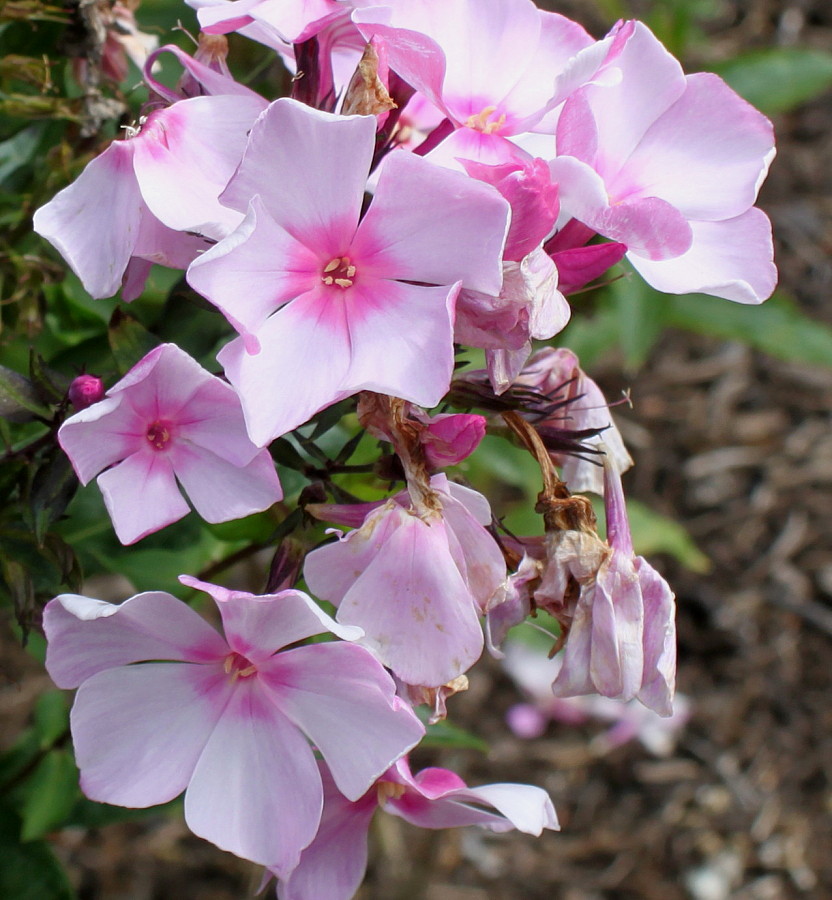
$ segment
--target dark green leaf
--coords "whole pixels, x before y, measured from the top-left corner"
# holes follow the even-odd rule
[[[739,94],[764,113],[771,114],[786,112],[825,93],[832,85],[832,53],[800,47],[780,47],[752,51],[713,67]]]
[[[55,688],[44,692],[38,699],[34,713],[34,726],[42,747],[47,748],[66,735],[69,725],[69,708],[66,693]]]
[[[5,900],[74,900],[75,894],[62,867],[45,841],[35,841],[23,844],[19,842],[20,820],[16,813],[8,806],[0,805],[0,894]]]
[[[419,746],[423,748],[432,747],[450,749],[473,749],[485,753],[489,751],[489,745],[484,740],[460,727],[445,720],[433,724],[426,726],[426,734]],[[426,711],[424,707],[417,707],[416,711],[421,718],[426,717]]]
[[[156,346],[160,343],[136,318],[117,307],[113,313],[109,323],[108,336],[111,349],[120,373],[124,374]]]
[[[42,544],[46,533],[52,524],[61,518],[78,487],[78,480],[66,455],[60,450],[56,448],[55,452],[39,467],[34,476],[29,498],[29,513],[34,532],[38,543]]]
[[[49,752],[43,757],[27,782],[21,810],[22,823],[21,840],[30,841],[42,837],[47,833],[62,824],[74,806],[79,792],[78,783],[78,772],[71,754],[66,750],[55,749]]]
[[[31,382],[22,375],[0,364],[0,416],[10,421],[19,422],[27,421],[36,416],[49,417],[50,412],[39,400],[37,392]]]

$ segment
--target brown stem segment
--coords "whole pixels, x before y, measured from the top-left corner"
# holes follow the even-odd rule
[[[540,468],[543,482],[543,490],[539,493],[535,511],[542,514],[546,532],[574,530],[596,533],[596,519],[590,502],[587,497],[571,495],[565,482],[561,480],[553,463],[550,454],[534,426],[515,411],[506,411],[500,414],[509,428],[518,438],[522,444],[535,458]]]

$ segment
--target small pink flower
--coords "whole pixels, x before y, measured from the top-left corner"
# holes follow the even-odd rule
[[[61,688],[79,687],[70,719],[82,789],[91,799],[133,808],[165,803],[185,791],[185,818],[191,830],[225,850],[288,874],[318,830],[323,802],[322,784],[311,740],[328,765],[337,788],[350,800],[359,800],[374,780],[419,740],[425,731],[410,709],[396,697],[393,682],[378,662],[363,648],[342,641],[284,649],[314,635],[330,632],[351,641],[361,630],[337,625],[304,593],[292,590],[266,596],[233,592],[183,576],[183,583],[211,594],[220,610],[225,638],[189,607],[168,593],[142,593],[117,606],[77,595],[60,595],[47,605],[43,619],[48,642],[46,666]]]
[[[238,229],[195,261],[188,271],[188,282],[220,309],[243,337],[224,347],[218,357],[241,396],[250,435],[260,445],[299,426],[319,410],[362,389],[385,393],[428,407],[436,405],[448,389],[453,366],[453,324],[455,300],[461,286],[497,294],[502,282],[501,258],[509,216],[508,205],[494,188],[405,152],[386,156],[370,208],[360,215],[376,136],[376,116],[333,116],[283,97],[272,104],[255,123],[241,164],[221,199],[247,215]],[[273,399],[264,404],[264,391]]]
[[[406,492],[369,512],[360,528],[308,554],[303,572],[311,591],[338,607],[337,621],[360,626],[366,633],[362,641],[405,683],[436,688],[462,675],[480,656],[484,642],[479,618],[505,581],[505,563],[497,544],[483,526],[492,520],[486,499],[473,491],[451,484],[441,475],[430,480],[441,504],[441,512],[422,518],[409,509],[410,498]]]
[[[405,757],[383,774],[363,797],[352,803],[341,795],[323,767],[324,809],[319,832],[312,844],[302,853],[299,865],[286,877],[278,878],[277,900],[351,900],[361,883],[367,866],[369,826],[376,810],[380,808],[416,826],[433,829],[474,825],[499,833],[514,830],[539,836],[544,829],[558,830],[559,826],[553,805],[545,790],[531,785],[502,783],[469,788],[455,772],[440,768],[427,768],[413,775]]]
[[[129,544],[182,518],[190,510],[175,481],[179,481],[199,514],[208,522],[223,522],[263,510],[283,496],[273,462],[267,451],[258,449],[247,436],[239,400],[230,386],[206,371],[174,344],[164,344],[150,352],[98,402],[68,418],[58,433],[58,439],[83,485],[96,476],[120,542]]]

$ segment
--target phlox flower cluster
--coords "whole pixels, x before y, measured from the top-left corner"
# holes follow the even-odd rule
[[[408,756],[468,679],[484,648],[500,658],[509,632],[543,609],[558,622],[563,648],[546,682],[548,716],[564,698],[593,695],[630,704],[669,718],[675,689],[675,599],[662,575],[634,551],[620,477],[632,462],[602,393],[570,350],[549,345],[573,315],[569,298],[623,259],[659,292],[700,292],[751,305],[767,299],[775,284],[770,225],[754,202],[775,151],[771,124],[714,75],[688,75],[643,23],[619,22],[599,41],[565,17],[514,0],[192,0],[203,34],[193,57],[170,45],[144,55],[150,101],[144,114],[34,216],[35,229],[59,251],[93,298],[138,299],[153,263],[178,269],[226,325],[226,339],[214,359],[194,360],[174,343],[159,344],[118,381],[80,375],[67,397],[75,407],[55,435],[83,485],[96,478],[119,541],[131,545],[193,511],[212,524],[267,511],[296,527],[292,554],[281,545],[262,595],[230,590],[183,575],[182,584],[214,599],[221,631],[171,594],[149,591],[115,605],[70,593],[46,606],[47,668],[59,687],[78,689],[70,721],[83,790],[93,799],[137,808],[163,803],[184,792],[186,822],[196,834],[267,869],[281,900],[350,900],[364,877],[369,823],[378,808],[427,829],[464,825],[537,834],[558,827],[552,802],[540,787],[510,784],[469,787],[452,771],[429,767],[413,774]],[[518,443],[540,466],[541,535],[519,538],[503,530],[487,498],[456,476],[488,431]],[[326,475],[285,500],[275,464],[290,447],[315,445],[308,424],[339,402],[350,415],[348,427],[381,449],[375,464],[349,467],[349,455],[327,461]],[[294,76],[291,97],[265,98],[234,80],[226,64],[225,34],[235,31],[270,48]],[[377,499],[361,502],[337,486],[340,474],[363,471]],[[153,64],[161,52],[177,59],[183,74],[174,88],[157,81]],[[599,537],[585,490],[604,496],[607,538]],[[459,346],[477,350],[484,368],[458,368]]]

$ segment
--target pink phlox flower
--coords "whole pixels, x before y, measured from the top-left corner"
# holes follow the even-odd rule
[[[412,775],[406,758],[402,758],[384,774],[368,792],[356,802],[350,802],[340,795],[324,769],[325,799],[321,827],[315,840],[302,854],[299,865],[285,878],[278,879],[277,900],[350,900],[358,889],[365,874],[368,855],[368,832],[373,815],[380,808],[419,827],[434,829],[474,825],[496,832],[515,830],[538,836],[546,829],[558,831],[559,827],[553,804],[545,791],[535,786],[503,783],[469,788],[457,774],[447,769],[429,768]]]
[[[206,371],[174,344],[163,344],[149,353],[98,401],[67,419],[58,431],[58,440],[83,485],[96,476],[119,540],[127,545],[182,518],[190,510],[176,482],[180,483],[199,514],[208,522],[223,522],[266,509],[283,496],[271,455],[252,444],[247,435],[239,401],[231,386]]]
[[[493,163],[525,159],[527,155],[508,139],[531,130],[601,63],[604,54],[582,27],[558,14],[541,11],[529,0],[425,0],[416,4],[407,0],[388,0],[381,6],[356,10],[352,18],[365,37],[380,36],[388,45],[390,67],[446,115],[455,130],[430,153],[432,160],[459,168],[458,158]]]
[[[567,539],[576,532],[561,532],[563,539],[553,549],[547,570],[557,579],[558,569],[574,578],[581,587],[574,607],[563,656],[563,664],[551,688],[557,697],[567,697],[596,693],[618,700],[628,701],[635,698],[662,716],[672,716],[672,701],[675,687],[676,657],[675,598],[666,581],[644,558],[634,555],[620,476],[611,457],[605,457],[605,501],[608,547],[597,566],[584,545],[571,546]]]
[[[222,311],[243,337],[226,346],[218,357],[241,396],[250,436],[259,446],[301,424],[320,409],[364,389],[399,397],[426,407],[435,406],[448,389],[453,366],[453,323],[455,298],[461,286],[497,295],[502,281],[501,259],[509,214],[508,204],[494,188],[404,152],[390,154],[384,161],[373,201],[363,218],[361,210],[375,139],[375,116],[333,116],[284,98],[273,103],[254,125],[242,163],[223,196],[223,202],[248,212],[238,230],[193,262],[187,280]],[[270,392],[274,402],[262,403],[264,389]],[[274,394],[274,384],[293,387]]]
[[[485,622],[486,644],[491,655],[498,659],[503,657],[502,646],[510,629],[524,622],[531,613],[531,600],[533,592],[543,570],[543,561],[537,556],[532,548],[528,548],[528,552],[524,553],[517,570],[510,575],[507,581],[505,590],[493,598],[486,611]]]
[[[594,753],[601,755],[636,738],[653,756],[664,757],[671,755],[682,731],[690,718],[692,709],[689,698],[677,692],[673,701],[673,715],[664,718],[635,700],[622,703],[603,696],[591,695],[568,698],[552,697],[551,686],[562,667],[563,655],[548,658],[545,647],[539,647],[518,637],[507,640],[503,667],[528,698],[528,702],[516,704],[506,712],[507,722],[515,735],[524,739],[534,739],[542,736],[550,720],[570,725],[581,725],[593,719],[611,723],[611,728],[591,739],[590,747]]]
[[[220,204],[218,198],[241,159],[249,128],[267,103],[259,96],[170,45],[150,54],[145,69],[147,83],[171,105],[150,110],[137,126],[128,129],[124,140],[117,140],[88,164],[79,177],[34,214],[34,230],[54,245],[94,298],[112,297],[124,283],[122,298],[128,302],[140,295],[152,262],[183,270],[202,251],[236,227],[242,215]],[[150,74],[154,61],[161,52],[172,52],[209,95],[180,100],[177,93],[159,84]]]
[[[288,874],[318,832],[323,802],[322,784],[311,741],[328,764],[334,783],[347,798],[357,801],[380,775],[423,736],[424,728],[396,695],[390,677],[367,650],[346,641],[285,648],[314,635],[330,632],[348,641],[360,636],[360,630],[336,624],[303,592],[292,590],[265,596],[230,591],[183,576],[183,584],[210,593],[221,611],[224,637],[185,604],[165,592],[142,593],[117,606],[77,595],[60,595],[47,605],[43,619],[48,642],[46,667],[60,688],[78,688],[71,716],[71,728],[83,791],[93,800],[131,807],[145,807],[167,802],[185,790],[185,819],[192,831],[223,849]]]
[[[429,688],[444,685],[464,673],[479,658],[484,643],[479,618],[495,594],[503,589],[506,573],[502,552],[484,526],[491,523],[491,512],[485,497],[437,475],[430,480],[441,504],[441,513],[422,518],[410,511],[408,494],[403,493],[372,510],[358,529],[308,554],[303,572],[312,593],[338,607],[338,622],[357,625],[366,632],[362,642],[404,682]]]
[[[602,430],[600,435],[582,440],[583,444],[594,448],[603,443],[619,472],[626,471],[633,463],[627,451],[602,392],[595,382],[580,368],[577,356],[567,348],[543,348],[532,356],[517,378],[516,384],[534,389],[554,401],[561,401],[564,405],[554,412],[550,418],[535,422],[543,430],[547,425],[571,431]],[[602,495],[604,488],[604,476],[602,466],[572,455],[553,454],[554,460],[562,468],[562,478],[573,492],[591,491]]]
[[[629,261],[655,289],[671,293],[698,291],[744,303],[760,303],[772,293],[776,281],[770,222],[753,204],[775,153],[772,124],[715,75],[704,73],[685,76],[678,63],[642,23],[626,22],[616,27],[606,66],[619,72],[619,79],[582,86],[567,99],[556,125],[557,156],[550,164],[564,211],[599,233],[627,245]]]

